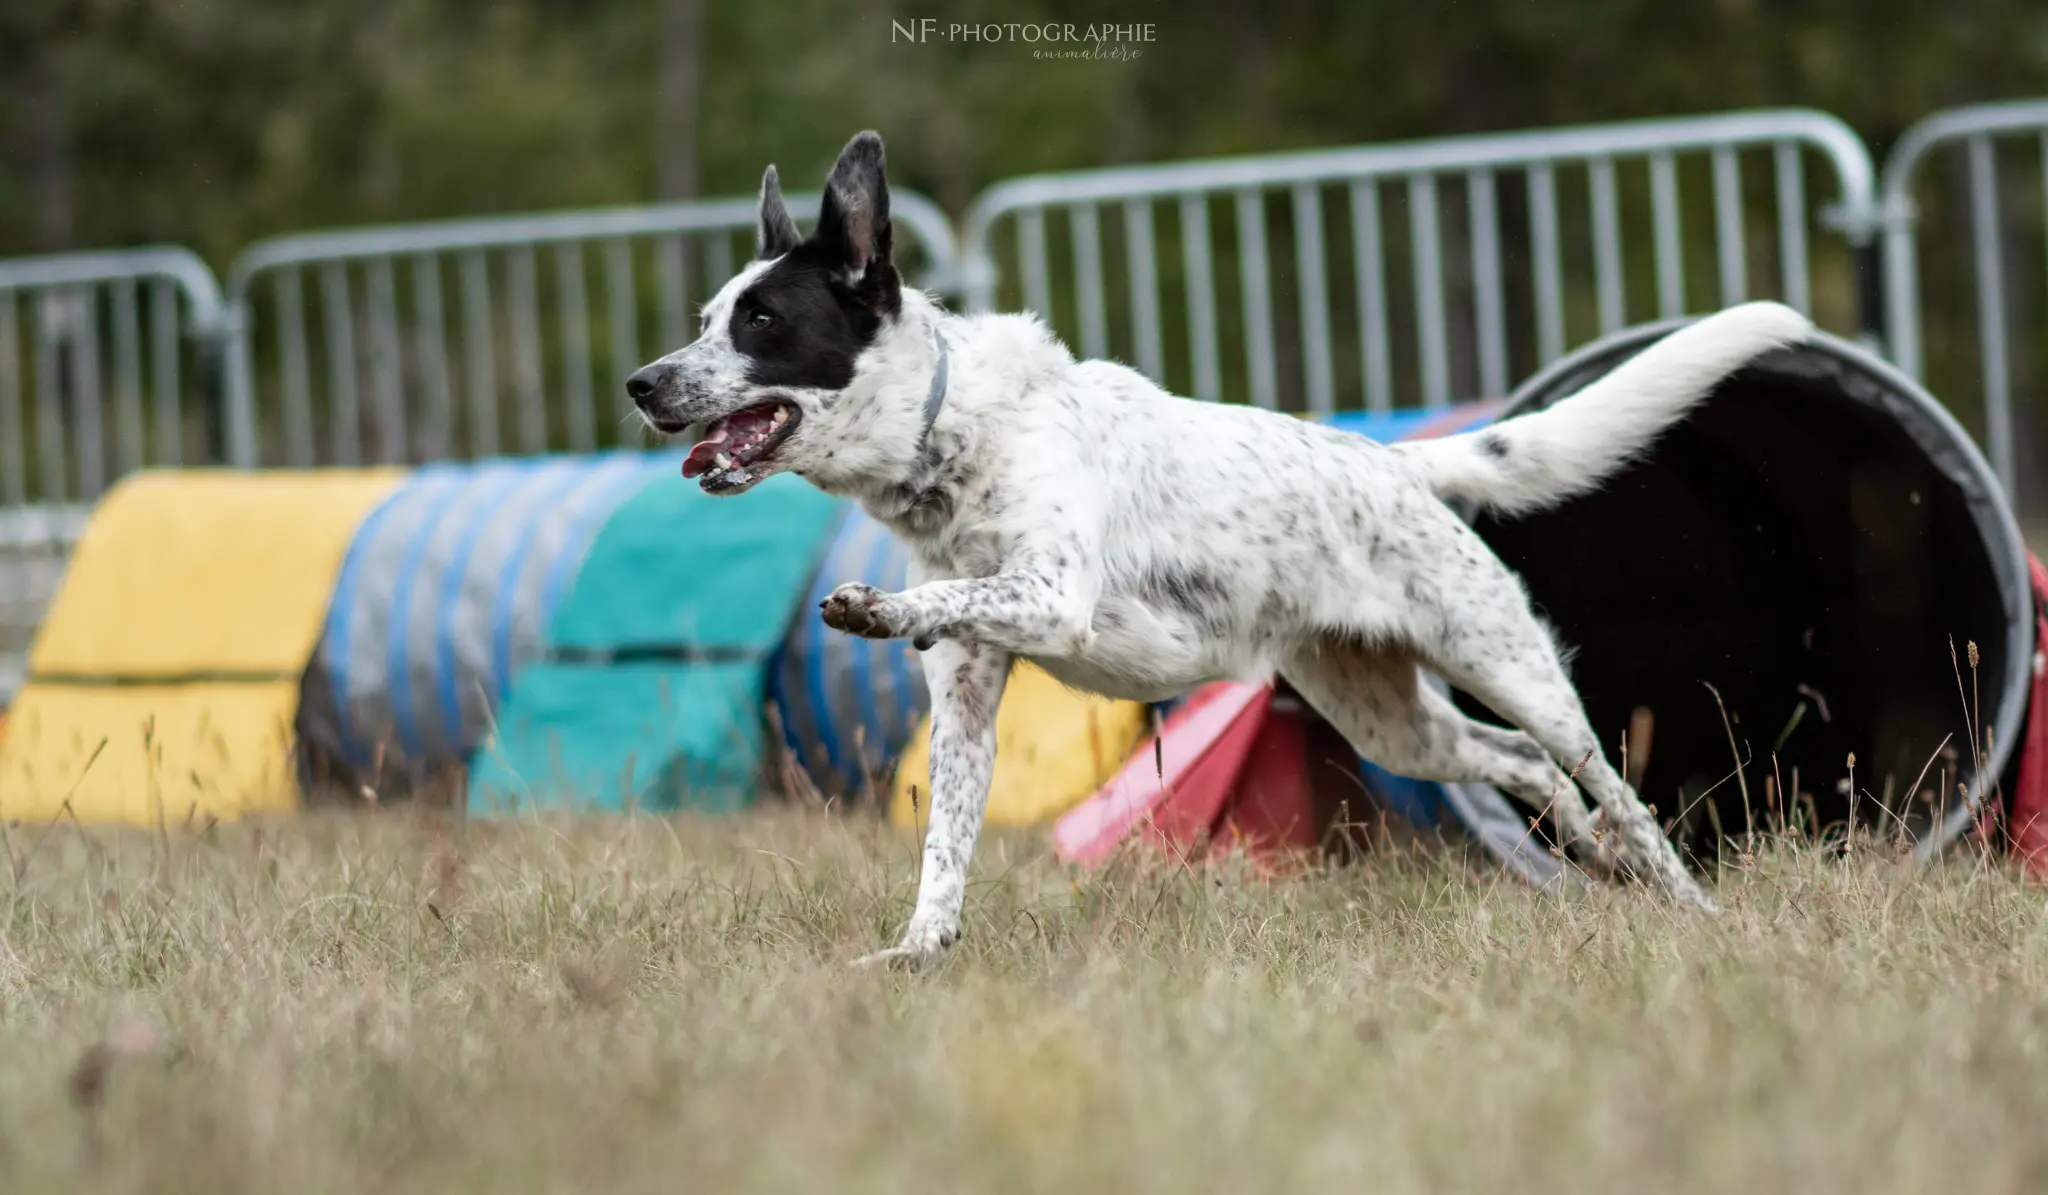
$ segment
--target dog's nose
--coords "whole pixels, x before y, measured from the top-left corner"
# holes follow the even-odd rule
[[[650,400],[656,397],[667,368],[657,363],[643,367],[630,375],[625,384],[626,391],[639,407],[644,409]]]

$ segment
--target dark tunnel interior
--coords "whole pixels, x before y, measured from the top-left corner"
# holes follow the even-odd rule
[[[1999,573],[1961,485],[1945,475],[1898,419],[1827,372],[1750,370],[1732,377],[1646,457],[1593,495],[1520,520],[1477,519],[1480,534],[1524,577],[1538,610],[1555,628],[1597,733],[1615,763],[1633,711],[1650,710],[1652,731],[1640,790],[1684,850],[1706,863],[1745,825],[1763,829],[1792,811],[1794,825],[1837,827],[1852,811],[1849,758],[1853,754],[1856,822],[1895,834],[1902,818],[1916,837],[1960,798],[1957,785],[1973,774],[1971,718],[1990,726],[2012,661]],[[1980,647],[1974,677],[1966,654],[1971,640]],[[1460,695],[1469,712],[1492,721],[1492,714]]]

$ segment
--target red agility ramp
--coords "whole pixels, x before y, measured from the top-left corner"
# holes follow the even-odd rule
[[[1105,861],[1122,841],[1135,834],[1168,847],[1185,859],[1210,851],[1240,849],[1265,860],[1318,847],[1346,801],[1360,797],[1355,755],[1341,737],[1291,693],[1268,684],[1222,682],[1202,687],[1163,721],[1160,734],[1142,744],[1120,772],[1097,793],[1062,816],[1054,826],[1054,845],[1060,858],[1090,866]]]

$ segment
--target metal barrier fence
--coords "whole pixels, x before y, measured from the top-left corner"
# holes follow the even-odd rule
[[[185,381],[212,345],[224,310],[216,280],[199,257],[179,247],[155,247],[0,260],[0,692],[11,693],[20,678],[27,648],[93,500],[122,473],[147,464],[213,463],[208,413],[191,402]]]
[[[2048,271],[2033,268],[2048,260],[2048,100],[1967,106],[1933,114],[1907,129],[1884,163],[1880,196],[1885,232],[1885,332],[1889,356],[1904,373],[1924,382],[1950,406],[1973,395],[1980,404],[1979,438],[2008,494],[2017,496],[2022,447],[2034,443],[2038,411],[2015,417],[2014,391],[2038,393],[2048,386],[2048,354],[2039,349],[2048,313]],[[1931,330],[1926,323],[1922,292],[1931,287],[1941,298],[1940,311],[1974,313],[1974,318]],[[1923,279],[1919,249],[1923,237],[1964,250],[1938,258]],[[2023,137],[2032,142],[2033,170],[2020,173],[2009,143]],[[1929,187],[1929,167],[1945,157],[1957,169],[1940,189]],[[1975,343],[1954,334],[1974,324]]]
[[[624,378],[664,346],[678,347],[695,336],[691,304],[709,297],[751,253],[758,208],[754,199],[732,199],[290,235],[259,243],[240,256],[230,274],[226,400],[231,460],[242,465],[390,463],[640,443],[640,428],[623,396]],[[932,202],[910,191],[891,195],[900,265],[923,285],[943,290],[954,286],[955,263],[951,224]],[[595,251],[601,304],[592,303],[589,265]],[[790,196],[793,211],[816,207],[816,194]],[[306,290],[317,292],[317,317]]]
[[[1810,110],[1773,110],[1037,176],[997,184],[976,200],[965,221],[963,265],[971,308],[1023,305],[1040,313],[1085,356],[1117,355],[1177,392],[1291,410],[1440,406],[1457,398],[1504,394],[1512,379],[1556,358],[1577,342],[1653,315],[1660,319],[1771,293],[1828,324],[1854,329],[1859,319],[1851,244],[1814,234],[1806,171],[1816,158],[1826,172],[1844,231],[1867,227],[1875,174],[1861,140],[1837,118]],[[1704,207],[1711,213],[1712,240],[1688,243],[1682,213]],[[1219,312],[1218,289],[1238,291],[1235,317]],[[1333,205],[1346,213],[1335,236],[1327,212]],[[1624,253],[1647,234],[1652,252]],[[1747,173],[1749,158],[1762,157],[1768,170]],[[1120,220],[1104,222],[1102,208],[1120,208]]]

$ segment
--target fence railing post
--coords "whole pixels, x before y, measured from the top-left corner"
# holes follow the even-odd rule
[[[1919,216],[1915,190],[1923,166],[1939,150],[1966,150],[1964,181],[1970,244],[1956,259],[1969,261],[1975,287],[1977,358],[1975,362],[1982,406],[1984,450],[2010,496],[2015,495],[2018,459],[2013,406],[2012,355],[2032,338],[2012,336],[2005,273],[2025,264],[2007,261],[2003,250],[2004,224],[2020,206],[2003,203],[1995,140],[2028,133],[2042,139],[2043,152],[2048,152],[2048,100],[2026,100],[1963,106],[1937,112],[1916,122],[1902,134],[1883,162],[1878,209],[1883,219],[1884,327],[1892,362],[1915,381],[1923,381],[1928,370],[1920,295]],[[1944,378],[1942,389],[1952,394],[1955,388]],[[2030,189],[2040,194],[2038,180]]]
[[[1725,304],[1767,287],[1748,234],[1774,216],[1782,261],[1775,289],[1785,301],[1809,308],[1814,294],[1804,156],[1826,161],[1852,259],[1855,332],[1866,336],[1883,321],[1874,250],[1875,171],[1864,143],[1838,117],[1808,109],[1777,109],[1043,174],[1001,181],[976,196],[962,222],[961,273],[970,309],[990,311],[1016,295],[1069,343],[1138,364],[1171,390],[1306,411],[1438,404],[1483,396],[1519,370],[1550,360],[1595,330],[1612,331],[1653,308],[1666,317],[1706,309],[1710,292]],[[1714,246],[1707,260],[1715,286],[1692,285],[1685,212]],[[1743,188],[1743,155],[1769,156],[1775,210]],[[1157,238],[1158,244],[1105,255],[1099,242],[1110,217],[1125,237]],[[1688,190],[1680,155],[1708,160],[1713,186]],[[1167,353],[1153,351],[1153,328],[1188,329]],[[1629,257],[1651,259],[1656,289],[1645,295]],[[1636,169],[1648,171],[1650,202],[1617,180]],[[1147,266],[1178,258],[1187,266],[1171,279]],[[1565,175],[1584,183],[1570,203],[1559,201]],[[1646,220],[1652,233],[1625,253],[1624,242]],[[998,245],[1017,277],[1001,277]],[[1528,269],[1526,293],[1508,275]],[[1591,244],[1567,258],[1562,246]],[[1404,273],[1412,286],[1388,285]]]
[[[225,304],[217,327],[209,334],[213,387],[209,392],[217,425],[223,429],[218,450],[224,460],[238,468],[253,469],[258,463],[256,420],[246,343],[241,332],[247,320],[246,304],[241,296],[230,296]]]

